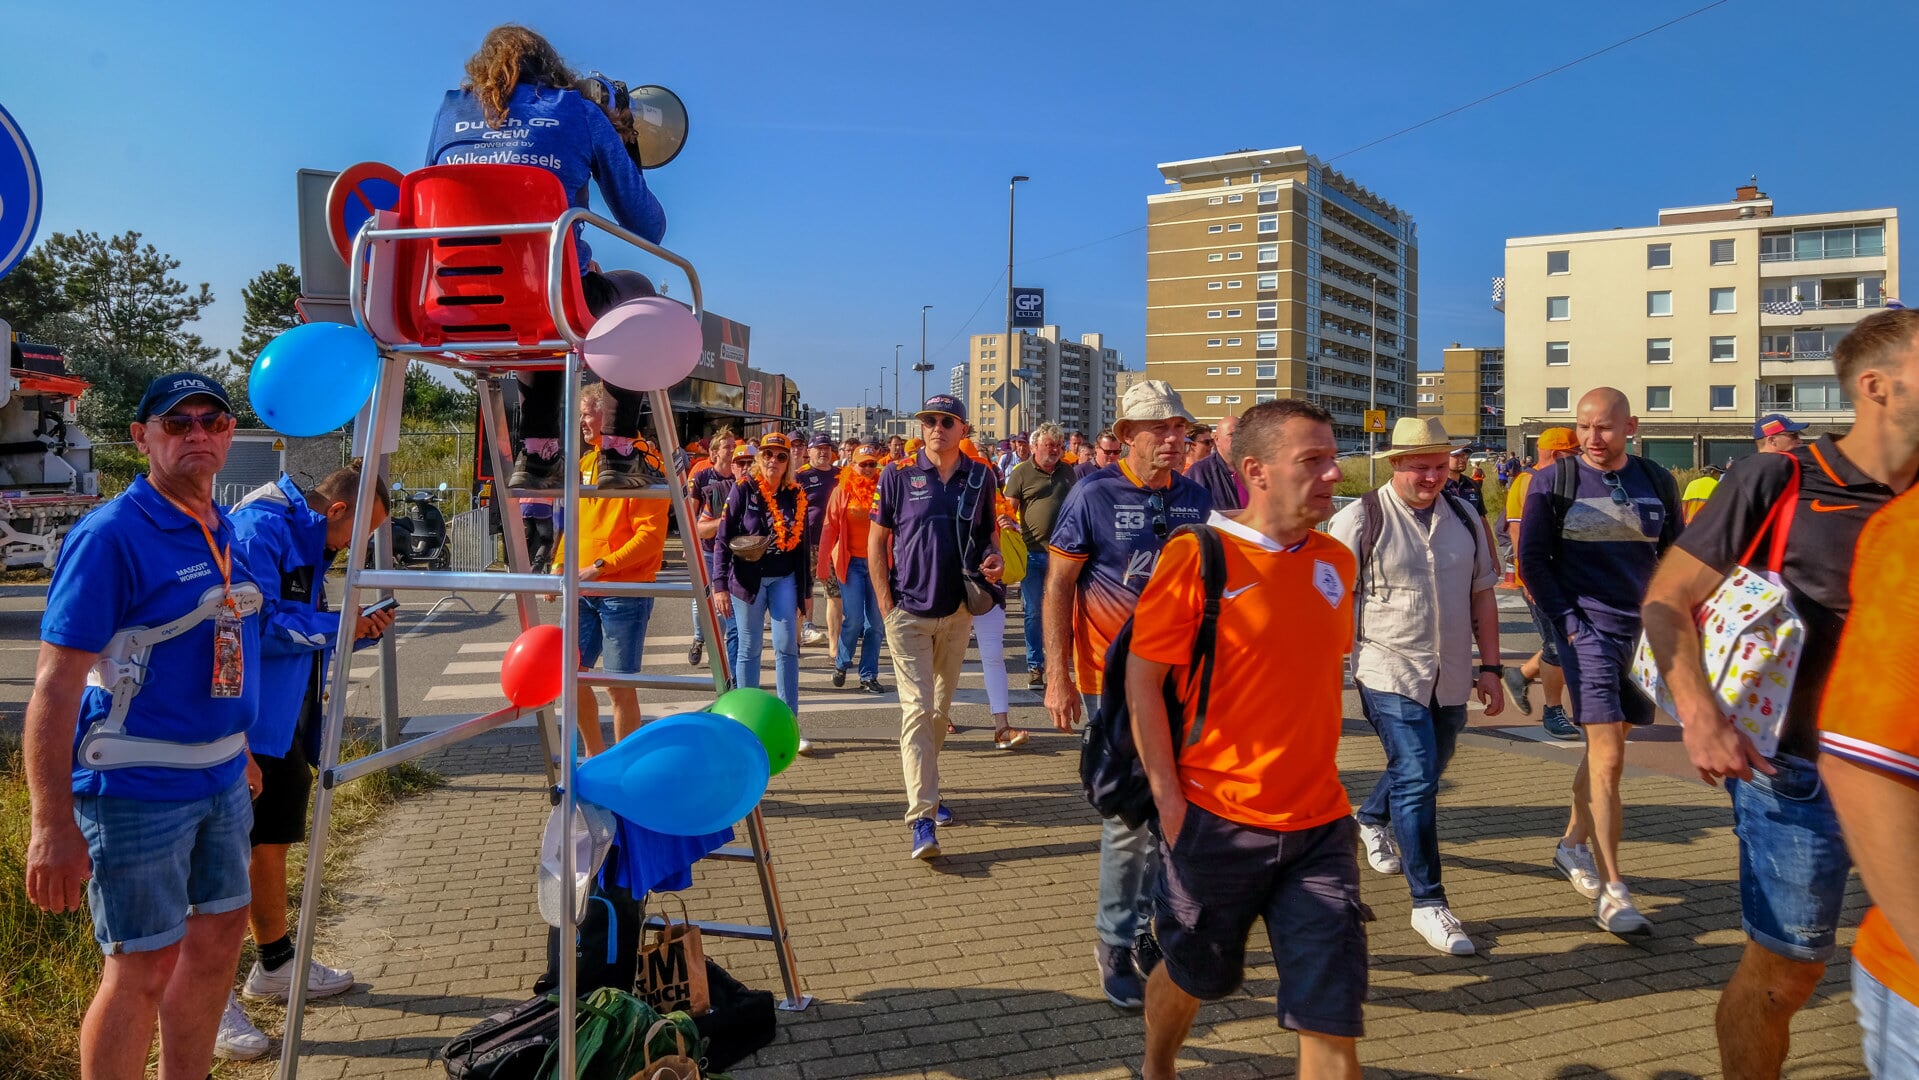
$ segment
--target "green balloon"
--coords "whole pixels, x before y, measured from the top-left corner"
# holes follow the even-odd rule
[[[739,688],[730,691],[720,697],[705,711],[734,719],[753,731],[767,752],[771,775],[777,775],[789,766],[797,755],[800,734],[794,714],[776,695],[757,688]]]

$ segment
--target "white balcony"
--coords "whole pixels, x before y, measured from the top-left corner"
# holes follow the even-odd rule
[[[1845,276],[1863,273],[1884,272],[1888,269],[1888,259],[1885,254],[1822,258],[1794,258],[1787,254],[1768,253],[1760,256],[1759,276],[1765,279],[1824,276]]]
[[[1843,299],[1799,302],[1802,309],[1798,314],[1769,314],[1762,305],[1760,316],[1761,327],[1784,326],[1805,326],[1855,323],[1883,307],[1883,298],[1871,300]]]
[[[1804,354],[1787,357],[1769,357],[1762,354],[1759,373],[1761,378],[1803,376],[1819,376],[1836,377],[1836,367],[1829,355]]]

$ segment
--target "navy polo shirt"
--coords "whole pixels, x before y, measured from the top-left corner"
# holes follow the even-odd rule
[[[808,500],[805,527],[805,542],[809,549],[818,546],[823,529],[826,507],[839,480],[840,474],[838,468],[817,469],[808,464],[800,468],[794,475],[795,482],[805,491]]]
[[[978,561],[999,550],[993,542],[996,484],[989,468],[962,455],[949,480],[941,482],[937,464],[921,449],[910,463],[891,463],[880,476],[870,520],[894,532],[889,579],[895,604],[918,617],[943,618],[962,606],[966,594],[961,578],[959,504],[963,493],[972,504],[969,509],[969,545]],[[967,491],[975,473],[980,474],[978,491]]]
[[[224,584],[200,526],[153,488],[143,474],[120,496],[85,517],[63,540],[40,629],[43,641],[92,653],[102,652],[116,633],[133,627],[158,627],[189,612]],[[128,735],[187,743],[208,742],[250,729],[256,716],[261,680],[259,618],[242,619],[242,645],[246,668],[241,697],[212,698],[214,623],[210,618],[151,649],[145,685],[133,700],[124,725]],[[73,793],[157,801],[188,801],[228,789],[244,772],[244,755],[206,769],[133,767],[101,771],[73,767]],[[74,746],[108,713],[111,699],[106,689],[89,685],[82,699]],[[232,584],[252,583],[226,515],[221,512],[214,542],[233,552]]]

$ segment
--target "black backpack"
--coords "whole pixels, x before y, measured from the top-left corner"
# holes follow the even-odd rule
[[[1135,745],[1126,698],[1126,676],[1134,622],[1129,617],[1110,646],[1105,659],[1103,688],[1097,714],[1088,718],[1082,732],[1080,775],[1085,798],[1102,817],[1117,817],[1133,829],[1158,816],[1153,796]],[[1194,640],[1191,667],[1199,671],[1195,720],[1190,734],[1184,731],[1184,709],[1176,679],[1170,672],[1163,687],[1176,758],[1182,747],[1196,743],[1204,728],[1215,658],[1215,644],[1221,600],[1227,580],[1223,541],[1210,526],[1196,524],[1182,527],[1172,535],[1190,532],[1197,538],[1201,554],[1201,574],[1205,601],[1200,625]]]

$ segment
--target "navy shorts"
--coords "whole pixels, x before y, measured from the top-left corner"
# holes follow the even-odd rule
[[[1833,954],[1851,863],[1836,814],[1814,763],[1788,754],[1769,759],[1778,772],[1770,778],[1755,770],[1751,782],[1728,778],[1725,785],[1732,798],[1739,854],[1742,927],[1750,939],[1778,955],[1794,961],[1824,963]]]
[[[1655,720],[1655,705],[1631,683],[1630,671],[1638,635],[1613,634],[1582,623],[1576,641],[1560,635],[1556,643],[1575,722],[1581,725],[1625,722],[1635,726],[1651,725]]]
[[[1161,872],[1155,885],[1155,930],[1168,975],[1181,990],[1204,1001],[1230,996],[1243,983],[1245,947],[1254,921],[1264,918],[1278,974],[1277,1010],[1280,1023],[1289,1029],[1342,1037],[1361,1036],[1368,981],[1367,923],[1373,913],[1361,902],[1356,854],[1357,824],[1349,815],[1310,829],[1282,832],[1235,823],[1190,804],[1174,846],[1160,841]]]
[[[1541,662],[1552,667],[1560,667],[1558,644],[1560,635],[1556,633],[1549,619],[1528,594],[1526,601],[1537,632],[1541,640],[1540,650]]]
[[[309,807],[314,775],[307,758],[301,734],[297,732],[285,756],[277,757],[255,754],[255,761],[262,773],[261,793],[253,799],[253,821],[250,833],[250,845],[289,845],[306,840]]]

